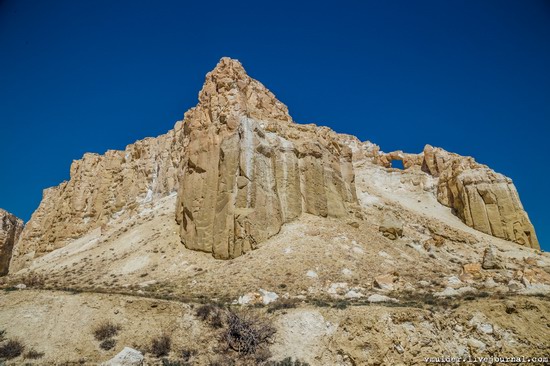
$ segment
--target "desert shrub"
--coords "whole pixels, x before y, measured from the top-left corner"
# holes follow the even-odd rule
[[[95,339],[99,341],[103,341],[113,337],[117,335],[121,328],[120,326],[109,321],[104,321],[94,328],[93,332]]]
[[[40,352],[33,349],[30,349],[29,351],[24,354],[24,358],[27,359],[39,359],[43,357],[44,356],[44,352]]]
[[[320,299],[314,298],[316,299],[311,299],[309,302],[313,305],[319,307],[329,307],[330,305],[331,304],[322,299]]]
[[[297,307],[296,300],[290,299],[282,299],[284,300],[277,301],[270,304],[268,309],[267,311],[268,313],[272,313],[276,311],[289,309]]]
[[[23,353],[25,347],[21,341],[14,339],[10,340],[9,340],[1,346],[0,347],[0,358],[9,359],[15,358],[19,356]]]
[[[347,300],[339,300],[333,304],[332,307],[337,309],[342,310],[347,308],[349,304],[349,301]]]
[[[110,338],[104,340],[99,344],[100,348],[107,351],[115,347],[117,341],[111,338]]]
[[[196,313],[195,313],[197,317],[203,321],[207,320],[211,313],[217,310],[216,307],[210,304],[205,304],[197,308]]]
[[[151,340],[150,352],[157,357],[163,357],[168,355],[171,349],[171,338],[170,336],[166,334],[161,335]]]
[[[0,341],[4,340],[6,330],[5,329],[1,329],[0,332]]]
[[[213,328],[218,329],[223,327],[223,319],[224,317],[223,310],[216,306],[210,304],[206,304],[199,307],[196,312],[196,316],[203,321],[208,321],[208,324]]]
[[[188,361],[198,353],[197,350],[184,348],[185,349],[181,349],[180,354],[181,357],[183,361],[187,362]]]
[[[265,320],[259,317],[248,314],[239,314],[229,311],[227,315],[227,329],[225,330],[224,339],[226,340],[228,347],[242,355],[251,355],[255,353],[269,341],[275,332],[274,327]]]

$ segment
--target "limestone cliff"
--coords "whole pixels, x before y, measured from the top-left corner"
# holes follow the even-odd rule
[[[22,220],[2,209],[0,209],[0,276],[6,275],[8,273],[10,261],[12,254],[13,247],[18,240],[24,226]]]
[[[424,150],[423,169],[434,176],[439,177],[438,183],[437,196],[439,202],[454,209],[457,215],[468,225],[478,230],[488,234],[534,248],[539,248],[539,244],[533,227],[522,205],[516,188],[511,179],[494,171],[485,165],[480,164],[470,157],[465,157],[445,151],[445,150],[427,145]]]
[[[494,171],[487,166],[478,163],[471,157],[467,157],[448,152],[443,149],[426,145],[421,154],[408,154],[398,151],[387,153],[380,153],[378,146],[370,155],[372,161],[379,165],[390,167],[393,160],[402,160],[405,169],[416,167],[437,178],[437,198],[440,203],[453,209],[455,214],[467,225],[487,234],[533,248],[540,248],[534,229],[525,210],[522,205],[516,188],[511,179]]]
[[[285,106],[259,82],[249,77],[238,61],[224,58],[206,78],[205,84],[199,95],[199,105],[186,113],[184,121],[184,154],[177,209],[177,219],[180,224],[182,241],[188,248],[212,253],[215,258],[234,258],[255,248],[257,244],[278,233],[282,224],[294,219],[304,212],[320,216],[345,216],[356,201],[351,149],[342,143],[339,135],[327,128],[294,124]]]
[[[182,151],[180,135],[182,130],[181,122],[176,124],[175,128],[166,134],[155,138],[147,138],[127,146],[124,151],[109,150],[104,155],[92,154],[85,154],[81,160],[74,161],[70,169],[70,180],[62,183],[58,186],[44,190],[42,201],[21,234],[21,240],[14,249],[10,271],[16,271],[24,266],[28,261],[64,246],[71,240],[107,223],[113,218],[123,215],[129,216],[135,213],[140,204],[165,196],[176,191],[178,186],[178,169]]]

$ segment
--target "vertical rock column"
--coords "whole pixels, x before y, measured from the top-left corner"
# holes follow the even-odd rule
[[[348,213],[348,204],[356,202],[353,169],[351,163],[351,150],[339,142],[337,134],[328,129],[293,123],[285,106],[260,83],[248,76],[238,61],[224,58],[208,76],[199,96],[199,104],[184,115],[184,149],[176,214],[183,243],[187,248],[211,253],[215,258],[224,259],[235,258],[257,247],[259,243],[278,233],[283,224],[296,218],[303,212],[321,216],[342,216]]]
[[[24,226],[23,221],[4,210],[0,209],[0,276],[4,276],[8,273],[10,261],[12,256],[12,251],[14,246],[18,240]]]

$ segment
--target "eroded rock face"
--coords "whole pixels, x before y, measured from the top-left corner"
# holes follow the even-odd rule
[[[0,209],[0,276],[7,275],[9,268],[10,260],[12,256],[13,247],[17,242],[24,226],[23,221],[3,209]]]
[[[329,216],[340,217],[346,215],[357,201],[355,191],[351,149],[343,143],[340,136],[328,128],[294,124],[285,105],[260,83],[248,76],[238,61],[224,58],[206,78],[205,84],[199,95],[199,104],[184,115],[184,157],[182,163],[182,177],[178,194],[177,220],[180,225],[182,241],[188,248],[212,253],[214,257],[225,259],[237,257],[255,248],[257,244],[278,233],[283,224],[296,218],[303,212],[325,217]]]
[[[402,160],[405,169],[416,167],[437,178],[437,198],[440,203],[453,209],[457,216],[467,225],[485,233],[523,245],[534,248],[540,248],[534,229],[522,205],[517,191],[511,179],[494,171],[485,165],[479,164],[471,157],[466,157],[451,153],[439,148],[426,145],[422,154],[406,154],[401,151],[382,153],[377,149],[371,156],[372,161],[376,164],[389,168],[393,160]]]
[[[494,171],[485,165],[480,164],[470,157],[465,157],[445,151],[445,150],[427,145],[424,150],[423,169],[434,176],[439,177],[437,193],[438,202],[454,209],[459,217],[468,225],[482,232],[523,245],[534,248],[539,248],[539,244],[533,227],[522,205],[517,191],[511,179]]]
[[[109,150],[103,155],[87,153],[81,160],[73,161],[70,171],[70,180],[62,183],[58,186],[44,190],[42,201],[21,234],[21,239],[14,249],[10,271],[14,272],[22,268],[31,260],[66,245],[69,241],[105,224],[115,217],[134,214],[141,204],[177,191],[178,183],[178,170],[182,152],[181,139],[182,127],[179,121],[173,130],[156,138],[147,138],[127,146],[124,151]]]

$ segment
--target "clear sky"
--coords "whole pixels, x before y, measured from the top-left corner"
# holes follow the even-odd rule
[[[239,59],[252,77],[261,81],[285,103],[296,122],[322,124],[379,144],[384,151],[420,152],[426,143],[475,158],[513,179],[545,250],[550,250],[548,153],[550,141],[550,0],[342,1],[250,1],[72,1],[0,0],[0,206],[27,221],[39,203],[43,189],[68,179],[70,163],[87,152],[103,153],[108,149],[121,149],[138,139],[167,132],[196,101],[205,75],[223,55]]]

